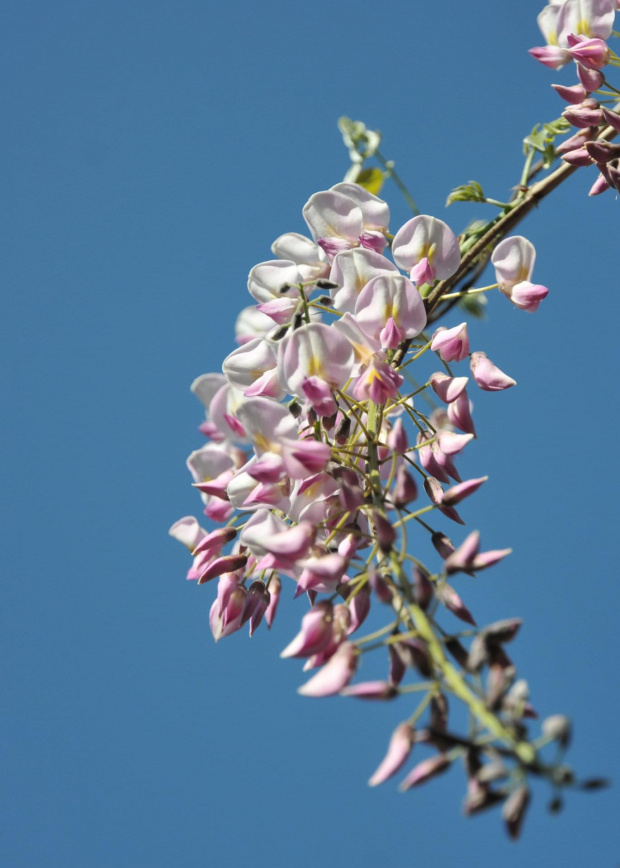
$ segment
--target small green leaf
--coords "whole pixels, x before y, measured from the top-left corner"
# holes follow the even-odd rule
[[[487,299],[481,295],[475,295],[471,296],[465,296],[460,300],[459,305],[462,308],[469,314],[475,318],[480,319],[484,319],[486,316]]]
[[[552,142],[549,142],[546,146],[543,155],[543,164],[545,169],[549,168],[555,160],[556,155],[554,146]]]
[[[454,189],[447,198],[446,206],[450,206],[453,202],[464,201],[485,202],[485,197],[481,185],[475,181],[470,181],[468,184],[462,185]]]
[[[531,132],[524,140],[524,150],[526,153],[529,146],[540,152],[544,152],[546,141],[546,132],[542,129],[540,129],[540,124],[536,124]]]
[[[565,133],[570,129],[571,125],[565,118],[562,117],[549,123],[543,124],[548,134],[548,139]]]
[[[530,147],[543,154],[546,169],[555,158],[555,154],[552,143],[557,136],[565,134],[570,128],[570,124],[563,118],[559,118],[556,120],[542,124],[536,124],[532,131],[524,140],[524,152],[526,153]]]
[[[366,189],[374,195],[378,195],[382,188],[386,177],[385,173],[380,169],[376,167],[366,168],[361,170],[357,176],[355,182]]]

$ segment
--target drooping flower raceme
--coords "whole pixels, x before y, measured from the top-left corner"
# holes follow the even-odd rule
[[[339,695],[381,702],[422,690],[422,702],[394,732],[385,755],[369,782],[374,787],[403,769],[417,741],[435,752],[407,772],[400,789],[416,787],[447,769],[459,757],[466,761],[468,814],[503,801],[510,830],[519,821],[515,790],[492,787],[497,747],[522,770],[536,767],[538,749],[528,739],[523,722],[530,708],[504,646],[516,633],[515,619],[477,629],[473,613],[451,583],[496,565],[511,552],[507,549],[482,550],[478,531],[449,538],[447,525],[464,524],[468,501],[488,479],[484,476],[463,479],[456,464],[476,436],[468,387],[487,392],[505,391],[516,383],[481,351],[472,352],[464,313],[437,327],[434,322],[453,305],[435,309],[433,293],[463,272],[461,242],[446,223],[430,215],[417,215],[390,236],[388,204],[361,186],[346,182],[312,195],[302,210],[312,238],[293,232],[278,236],[271,249],[275,258],[252,267],[247,286],[255,305],[244,308],[236,322],[237,347],[224,359],[222,373],[204,374],[191,385],[207,414],[199,429],[208,441],[188,457],[188,466],[207,518],[217,526],[208,531],[192,516],[177,521],[169,532],[193,553],[187,578],[217,587],[208,619],[216,642],[247,625],[251,636],[263,623],[272,627],[282,593],[309,602],[297,636],[282,624],[284,658],[304,659],[304,670],[315,670],[298,692],[311,697]],[[517,307],[534,312],[549,290],[530,282],[535,258],[534,246],[520,235],[497,241],[491,258],[499,288]],[[474,741],[455,737],[448,731],[449,693],[465,702],[476,723]],[[384,678],[363,679],[365,655],[382,648],[386,654]],[[377,618],[387,612],[387,626],[359,637],[366,618]],[[459,620],[474,628],[469,650],[459,632]],[[469,360],[469,371],[450,367]],[[448,627],[439,627],[437,619],[446,615]],[[469,287],[449,298],[470,294]]]

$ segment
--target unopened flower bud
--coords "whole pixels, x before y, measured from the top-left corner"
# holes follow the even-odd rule
[[[416,602],[423,610],[427,609],[434,596],[433,586],[425,573],[416,566],[413,571],[414,586],[414,590]]]
[[[548,805],[548,809],[549,813],[554,814],[558,814],[563,808],[564,802],[561,796],[554,796],[550,801]]]
[[[461,642],[455,638],[448,638],[445,642],[446,649],[461,667],[467,668],[468,664],[468,652]]]
[[[422,784],[446,771],[450,765],[450,759],[444,754],[439,754],[416,765],[406,778],[402,782],[399,788],[403,792],[415,786]]]
[[[523,679],[518,679],[512,686],[502,701],[502,706],[503,710],[517,720],[523,717],[536,717],[536,714],[528,702],[529,692],[528,682]]]
[[[512,641],[517,634],[522,624],[522,618],[511,618],[498,621],[484,628],[483,632],[487,641],[492,644],[503,644]]]
[[[395,698],[398,693],[396,686],[388,682],[378,680],[376,681],[362,682],[352,686],[344,687],[340,692],[342,696],[347,696],[370,700],[387,700]]]
[[[431,540],[432,544],[441,557],[445,560],[456,550],[450,539],[446,535],[437,531],[432,533]]]
[[[371,599],[370,590],[366,583],[346,601],[350,611],[351,618],[348,630],[348,635],[352,634],[362,625],[369,613],[371,606]]]
[[[561,155],[570,151],[581,149],[586,143],[594,138],[595,132],[590,128],[579,129],[574,135],[558,144],[555,149],[556,153]]]
[[[620,157],[620,143],[616,143],[596,140],[586,143],[585,147],[590,157],[597,163],[607,163]]]
[[[350,681],[355,673],[356,665],[359,652],[352,642],[343,642],[324,666],[307,682],[298,689],[299,693],[306,696],[321,697],[334,695],[340,692]]]
[[[368,782],[370,786],[376,786],[384,782],[397,773],[407,760],[411,752],[414,741],[414,730],[407,721],[398,725],[394,731],[391,737],[386,756]]]
[[[580,128],[585,128],[599,125],[603,123],[603,114],[598,102],[592,98],[588,98],[580,104],[569,108],[564,111],[562,115],[571,125]]]
[[[211,608],[210,615],[210,625],[213,636],[216,642],[236,631],[240,628],[247,593],[243,587],[237,586],[227,595],[223,606],[218,598],[215,600]]]
[[[451,377],[441,372],[438,372],[431,375],[429,379],[430,384],[434,391],[444,403],[450,403],[458,398],[465,388],[468,382],[468,377]]]
[[[476,779],[471,779],[468,783],[467,794],[463,804],[463,811],[466,816],[472,816],[496,805],[504,799],[501,793],[494,791]]]
[[[324,430],[328,432],[331,431],[335,424],[336,423],[337,413],[332,414],[334,415],[328,416],[322,416],[322,426]]]
[[[467,480],[456,485],[444,492],[441,502],[443,506],[453,506],[458,504],[463,500],[475,492],[483,483],[487,481],[488,476]]]
[[[455,432],[446,430],[439,430],[436,435],[437,442],[439,449],[444,456],[453,456],[459,454],[473,438],[472,433],[464,434],[459,434]]]
[[[579,783],[579,789],[590,791],[594,791],[606,788],[610,786],[610,780],[600,777],[592,777]]]
[[[380,601],[384,603],[391,603],[393,598],[393,593],[389,583],[376,569],[371,569],[369,572],[369,581],[373,592]]]
[[[505,822],[509,836],[513,839],[518,839],[525,815],[530,799],[530,792],[528,787],[523,783],[513,791],[504,804],[502,811],[502,816]]]
[[[475,637],[471,644],[466,667],[470,672],[478,672],[487,662],[489,657],[487,644],[482,633]]]
[[[251,637],[260,624],[270,601],[270,595],[262,581],[257,580],[252,582],[247,592],[240,627],[248,621],[250,621],[249,634]]]
[[[608,64],[610,56],[610,52],[609,48],[604,40],[599,38],[584,38],[570,33],[567,38],[570,47],[569,52],[574,59],[581,65],[587,69],[596,70],[600,70]]]
[[[431,344],[431,350],[439,353],[442,360],[447,362],[454,361],[459,361],[467,357],[469,353],[469,342],[466,321],[457,326],[450,329],[443,327],[439,327],[434,333]]]
[[[432,503],[439,507],[440,511],[449,518],[460,524],[464,524],[464,522],[454,508],[450,506],[446,506],[442,504],[444,492],[438,481],[433,476],[428,476],[424,481],[424,487],[427,494]]]
[[[588,68],[584,65],[577,63],[577,73],[580,81],[588,93],[592,93],[597,91],[601,87],[604,82],[604,75],[598,70]]]
[[[548,738],[558,742],[564,749],[568,746],[571,736],[571,724],[569,719],[563,715],[558,714],[550,716],[543,720],[541,725],[542,733]]]
[[[314,606],[302,619],[301,631],[280,654],[281,658],[296,657],[309,657],[323,650],[331,640],[333,628],[333,607],[331,603],[324,601]]]
[[[271,627],[276,614],[281,594],[281,581],[277,574],[273,574],[269,582],[268,591],[270,595],[270,600],[264,615],[268,628],[272,628]]]
[[[234,572],[246,566],[248,558],[246,554],[233,554],[220,557],[211,562],[200,576],[198,580],[198,584],[202,584],[225,573]]]
[[[423,678],[430,678],[433,674],[433,668],[430,655],[427,644],[423,639],[415,638],[402,639],[404,640],[394,644],[406,667],[411,669],[415,668]]]
[[[364,494],[358,483],[351,484],[343,479],[340,486],[339,497],[341,504],[346,511],[353,513],[361,506],[364,500]]]
[[[597,179],[592,186],[589,191],[588,196],[594,196],[599,195],[609,189],[610,185],[603,175],[599,175]]]
[[[449,709],[447,697],[442,693],[435,693],[431,699],[430,708],[430,725],[433,730],[444,731],[447,729]]]
[[[476,352],[471,354],[470,363],[472,374],[476,383],[482,390],[489,391],[497,391],[504,390],[512,386],[516,385],[516,381],[510,377],[493,364],[484,352]]]
[[[237,534],[237,530],[231,526],[224,528],[219,528],[213,531],[202,538],[196,547],[192,551],[193,556],[207,552],[212,553],[219,552],[225,545],[233,540]]]
[[[477,625],[471,613],[455,590],[448,583],[437,587],[436,592],[437,596],[442,604],[458,618],[473,626]]]
[[[585,147],[565,152],[562,156],[563,161],[571,165],[578,167],[586,167],[590,165],[592,161],[590,156]]]
[[[498,664],[492,663],[489,667],[486,688],[486,702],[489,708],[496,710],[506,692],[510,686],[511,681],[514,677],[515,671],[514,667],[507,669]]]
[[[571,104],[580,104],[587,97],[588,93],[582,83],[568,87],[563,85],[552,84],[552,86],[562,99]]]
[[[336,427],[334,435],[336,442],[341,445],[346,444],[349,438],[351,429],[351,419],[349,416],[343,415]]]
[[[401,465],[397,471],[395,485],[392,496],[392,501],[397,508],[401,508],[405,506],[416,499],[418,495],[418,490],[416,482],[407,469],[405,465]]]
[[[378,511],[374,511],[373,516],[373,520],[375,527],[378,545],[381,551],[389,554],[396,539],[396,531],[390,522],[383,514]]]
[[[476,778],[483,783],[491,783],[497,780],[507,777],[509,773],[507,768],[498,755],[493,755],[490,762],[483,765],[476,773]]]
[[[392,451],[398,454],[402,454],[408,449],[408,438],[405,428],[401,419],[399,417],[393,425],[387,437],[387,445]]]
[[[620,114],[605,107],[602,108],[603,113],[604,121],[614,129],[618,132],[620,132]]]
[[[613,163],[603,164],[598,164],[599,169],[602,171],[604,165],[607,171],[607,179],[611,187],[620,193],[620,167],[617,161]]]
[[[407,668],[399,647],[398,643],[393,643],[388,645],[389,672],[388,679],[391,684],[398,685],[401,683],[406,673]]]
[[[279,341],[287,334],[289,327],[288,325],[282,325],[272,331],[269,335],[269,339],[275,342]]]
[[[464,390],[457,399],[449,404],[447,409],[448,419],[453,425],[466,433],[469,433],[476,437],[475,427],[471,413],[471,405],[466,390]]]
[[[301,414],[302,409],[297,399],[293,399],[288,405],[288,409],[291,414],[295,418],[299,418]]]

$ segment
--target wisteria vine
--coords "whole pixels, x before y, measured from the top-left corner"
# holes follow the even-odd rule
[[[565,761],[571,726],[562,714],[545,718],[538,736],[529,733],[536,710],[507,650],[522,622],[512,617],[480,628],[453,584],[463,575],[472,576],[501,562],[511,549],[483,550],[478,530],[451,540],[441,526],[443,518],[463,526],[458,507],[485,483],[486,476],[463,480],[456,465],[460,454],[476,436],[469,391],[499,392],[517,384],[481,350],[471,351],[466,316],[477,314],[487,293],[499,291],[518,309],[534,313],[549,293],[547,287],[534,283],[535,248],[524,236],[509,234],[528,212],[576,170],[593,164],[599,172],[589,195],[620,189],[620,145],[611,141],[620,130],[619,91],[603,72],[620,64],[609,44],[618,0],[565,0],[546,6],[537,20],[547,43],[530,54],[553,70],[572,64],[579,80],[573,85],[552,85],[568,106],[559,119],[537,126],[524,140],[525,162],[509,202],[487,197],[476,181],[456,188],[447,200],[489,203],[499,209],[492,220],[474,222],[457,236],[443,220],[420,213],[407,187],[380,151],[381,135],[343,117],[339,126],[352,159],[345,181],[311,196],[302,212],[311,237],[287,232],[271,245],[274,258],[251,268],[247,286],[255,303],[241,311],[236,323],[237,348],[224,359],[222,373],[203,374],[191,386],[207,412],[200,429],[208,442],[189,456],[187,464],[214,530],[205,530],[193,516],[176,521],[169,533],[188,547],[194,558],[187,577],[203,584],[219,579],[209,621],[216,641],[248,625],[250,637],[263,621],[271,628],[287,579],[294,594],[310,603],[299,630],[280,656],[305,660],[304,671],[316,670],[299,689],[301,695],[416,700],[390,738],[387,754],[368,782],[377,786],[405,768],[415,744],[424,744],[432,753],[405,772],[399,788],[406,791],[446,771],[458,759],[464,764],[467,782],[464,809],[468,816],[499,804],[510,836],[518,837],[530,798],[530,777],[546,778],[551,787],[550,810],[558,811],[566,787],[596,789],[603,779],[578,780]],[[388,204],[376,194],[391,176],[415,215],[392,234]],[[380,650],[386,653],[384,680],[357,680],[364,655]],[[468,710],[469,730],[462,735],[450,727],[450,703],[456,698]],[[372,606],[387,613],[384,626],[364,636],[361,630]],[[443,625],[445,611],[467,625],[455,631]],[[494,283],[476,286],[489,262],[494,272]],[[442,565],[429,568],[426,551]]]

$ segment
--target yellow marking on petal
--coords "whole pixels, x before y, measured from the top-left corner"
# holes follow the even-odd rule
[[[271,451],[275,451],[272,447],[272,445],[264,435],[259,433],[253,436],[254,443],[260,450],[268,452]]]
[[[557,33],[554,31],[549,33],[548,40],[548,45],[553,46],[558,46],[558,44]]]
[[[427,247],[427,251],[425,254],[430,265],[432,265],[437,249],[437,243],[433,243]]]
[[[582,19],[578,21],[576,28],[575,33],[579,35],[583,35],[589,38],[592,36],[590,28],[588,21],[586,19]]]
[[[353,347],[356,361],[360,363],[368,364],[374,354],[373,350],[364,344],[353,342],[349,337],[349,340]]]
[[[313,483],[305,489],[302,496],[307,497],[312,501],[316,499],[320,496],[321,492],[322,480],[320,479]]]
[[[316,356],[311,356],[307,362],[307,371],[309,376],[317,376],[322,379],[326,379],[323,376],[323,368],[321,360]]]
[[[520,282],[529,280],[529,269],[527,266],[523,265],[520,270],[517,276],[515,283],[519,283]]]

